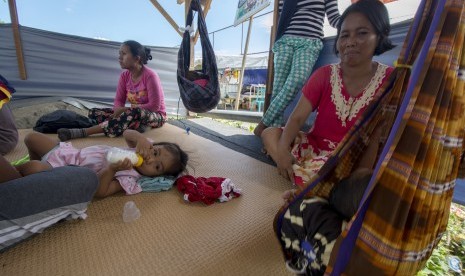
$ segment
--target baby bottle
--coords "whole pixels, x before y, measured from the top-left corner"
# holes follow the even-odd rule
[[[129,201],[125,203],[122,216],[123,216],[123,221],[127,223],[132,222],[140,218],[141,214],[140,210],[137,207],[133,201]]]
[[[123,160],[126,158],[130,159],[132,163],[135,167],[141,166],[143,162],[143,157],[138,154],[132,151],[118,148],[117,147],[113,147],[108,150],[106,157],[108,162],[111,163],[117,163],[118,161]]]

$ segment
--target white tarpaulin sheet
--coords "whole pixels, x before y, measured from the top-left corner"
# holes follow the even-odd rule
[[[20,30],[27,75],[26,81],[20,79],[11,24],[0,24],[0,74],[4,76],[17,91],[13,96],[18,98],[44,96],[59,96],[72,97],[109,102],[113,101],[119,76],[122,71],[118,62],[118,53],[121,42],[106,41],[50,32],[27,27],[20,26]],[[176,76],[178,48],[148,46],[154,59],[148,62],[147,66],[157,72],[160,77],[164,91],[167,113],[171,115],[177,112],[179,93]],[[181,101],[179,114],[183,115],[187,113]]]

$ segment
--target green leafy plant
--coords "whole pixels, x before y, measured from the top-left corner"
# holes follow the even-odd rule
[[[463,230],[465,227],[465,207],[453,203],[451,206],[447,229],[445,234],[442,238],[437,247],[434,249],[430,258],[427,262],[425,268],[418,273],[419,276],[442,275],[462,275],[459,273],[451,270],[448,263],[448,258],[451,256],[455,256],[459,258],[463,267],[465,267],[465,234]]]

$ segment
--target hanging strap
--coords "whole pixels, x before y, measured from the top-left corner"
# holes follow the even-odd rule
[[[202,47],[202,68],[205,74],[217,74],[216,62],[216,58],[214,54],[213,48],[209,40],[208,33],[205,20],[203,11],[199,0],[192,0],[189,9],[186,20],[186,28],[183,35],[183,47],[184,49],[183,54],[185,62],[184,67],[185,72],[189,71],[190,61],[190,39],[191,39],[189,30],[193,27],[193,23],[194,11],[198,12],[197,19],[197,27],[198,29]],[[211,68],[212,61],[210,62],[213,57],[214,59],[215,68]],[[204,71],[204,70],[208,70],[209,72]]]

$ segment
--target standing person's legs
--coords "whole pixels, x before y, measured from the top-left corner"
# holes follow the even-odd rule
[[[322,48],[322,42],[319,40],[312,40],[304,43],[294,52],[293,66],[284,86],[283,85],[282,92],[278,95],[279,99],[276,99],[272,102],[277,101],[279,105],[279,112],[277,112],[273,122],[271,122],[270,126],[282,126],[285,124],[284,119],[284,112],[287,107],[293,100],[297,94],[302,88],[312,72],[314,66]]]
[[[273,88],[271,102],[273,102],[273,100],[281,91],[291,70],[292,66],[294,51],[294,47],[290,44],[287,43],[288,39],[287,37],[283,37],[275,43],[273,47],[274,57],[274,65]],[[270,125],[265,122],[272,121],[273,113],[274,106],[270,105],[267,111],[264,115],[262,119],[254,130],[254,135],[261,136],[262,131]]]
[[[96,174],[89,169],[75,166],[66,166],[24,177],[6,182],[0,184],[0,229],[0,252],[33,235],[41,232],[45,229],[62,220],[67,219],[85,218],[88,203],[90,202],[98,185],[98,178]]]
[[[294,46],[297,48],[294,53],[292,62],[292,66],[289,74],[282,89],[276,94],[263,118],[262,122],[267,126],[284,126],[284,112],[287,107],[301,89],[311,73],[314,65],[322,48],[322,41],[315,39],[293,38]]]

